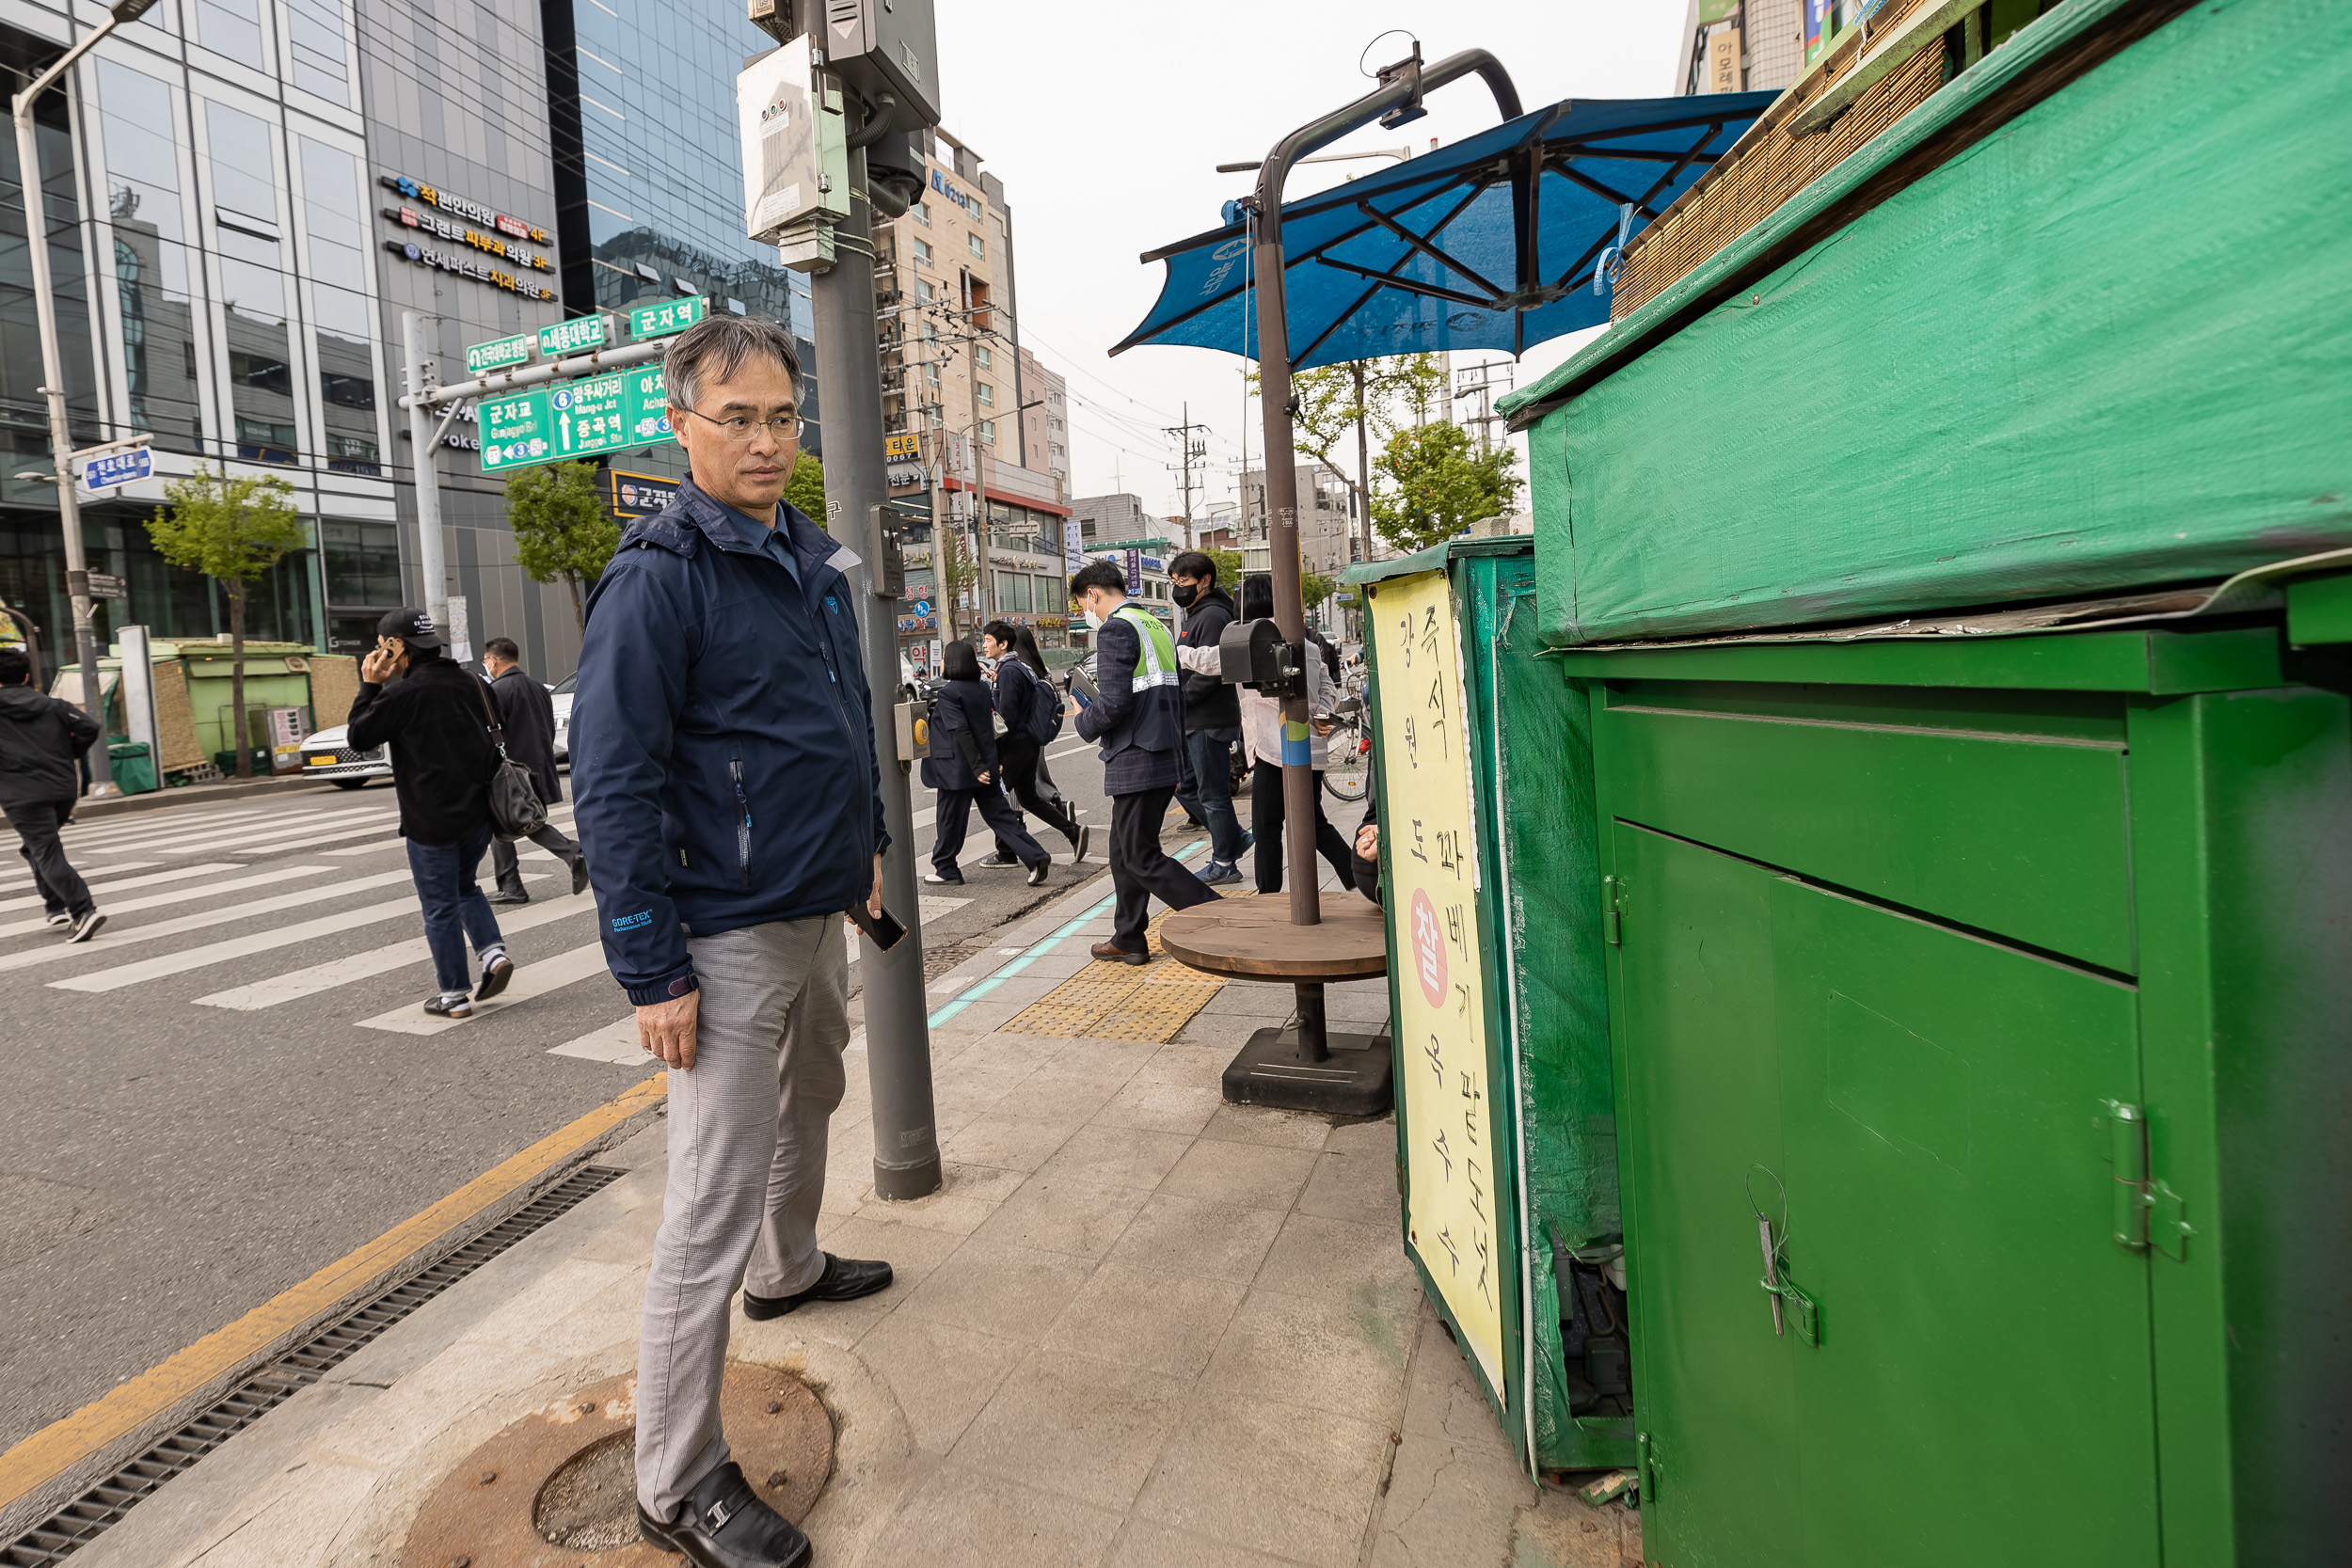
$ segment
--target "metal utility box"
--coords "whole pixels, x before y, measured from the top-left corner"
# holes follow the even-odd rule
[[[2276,618],[2215,628],[1827,643],[1744,641],[1668,649],[1571,652],[1547,660],[1588,704],[1599,834],[1591,904],[1608,923],[1608,984],[1632,1309],[1645,1554],[1670,1566],[2031,1563],[2081,1568],[2252,1568],[2341,1560],[2352,1523],[2352,1352],[2343,1305],[2352,1294],[2352,1164],[2341,1151],[2352,1094],[2352,664],[2327,650],[2295,651]]]
[[[1406,1243],[1431,1299],[1451,1325],[1529,1470],[1629,1465],[1635,1458],[1624,1306],[1614,1116],[1600,911],[1592,894],[1599,877],[1586,697],[1540,655],[1533,542],[1525,537],[1456,541],[1408,558],[1356,568],[1347,579],[1363,587],[1372,680]]]

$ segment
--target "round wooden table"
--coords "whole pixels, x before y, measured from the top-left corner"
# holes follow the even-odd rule
[[[1386,1036],[1330,1036],[1326,1027],[1324,984],[1381,976],[1387,973],[1386,931],[1382,911],[1358,895],[1323,892],[1319,925],[1292,925],[1286,895],[1215,900],[1168,915],[1159,931],[1167,954],[1200,971],[1229,978],[1292,983],[1298,998],[1296,1028],[1263,1029],[1253,1035],[1223,1074],[1223,1094],[1229,1101],[1359,1116],[1380,1115],[1391,1101],[1391,1051]]]

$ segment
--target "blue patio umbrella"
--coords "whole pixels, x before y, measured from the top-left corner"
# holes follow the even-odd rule
[[[1609,320],[1608,288],[1593,289],[1595,268],[1706,173],[1777,95],[1750,93],[1636,100],[1568,100],[1517,117],[1452,147],[1281,207],[1281,228],[1292,370],[1405,353],[1445,350],[1522,351],[1538,342]],[[1248,211],[1229,203],[1228,225],[1145,254],[1168,264],[1162,293],[1152,312],[1112,353],[1147,343],[1206,346],[1258,358]]]

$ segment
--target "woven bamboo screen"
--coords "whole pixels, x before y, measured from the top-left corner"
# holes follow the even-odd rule
[[[1612,319],[1620,321],[1763,220],[1779,205],[1931,96],[1945,81],[1945,53],[1939,36],[1925,40],[1916,54],[1862,92],[1850,108],[1827,128],[1806,135],[1792,135],[1787,124],[1854,65],[1852,55],[1794,87],[1774,103],[1722,162],[1626,247],[1625,264],[1613,292]],[[1874,17],[1873,36],[1899,23],[1929,0],[1892,0]]]

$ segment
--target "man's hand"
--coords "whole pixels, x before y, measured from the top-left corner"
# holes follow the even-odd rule
[[[381,686],[398,670],[398,658],[389,649],[380,646],[367,654],[361,667],[362,680],[368,684]]]
[[[873,879],[866,903],[867,911],[870,917],[879,920],[882,913],[882,856],[878,852],[874,858]]]
[[[1370,861],[1377,859],[1379,829],[1377,823],[1367,823],[1360,828],[1355,839],[1355,852],[1359,859]]]
[[[992,773],[988,770],[979,770],[976,776],[978,782],[985,784],[992,782]]]
[[[699,1008],[698,990],[665,1002],[637,1006],[636,1013],[642,1045],[667,1066],[681,1070],[691,1070],[694,1065],[696,1027]]]

